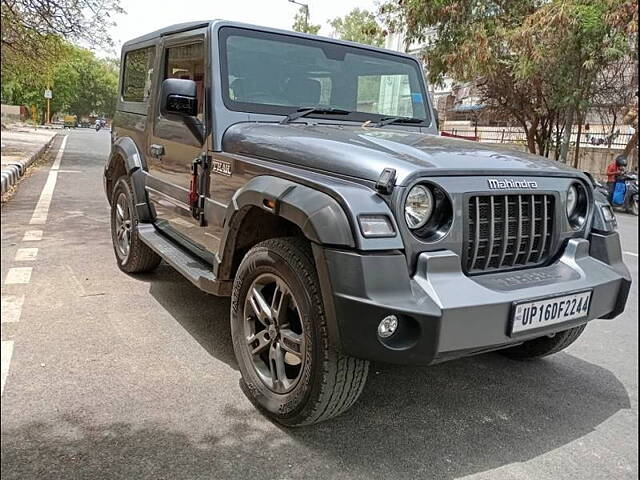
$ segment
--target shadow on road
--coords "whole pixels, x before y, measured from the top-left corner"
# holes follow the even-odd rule
[[[51,423],[34,423],[3,431],[2,446],[3,479],[22,478],[165,478],[169,479],[210,478],[426,478],[449,479],[529,460],[583,437],[620,410],[631,408],[626,389],[610,371],[563,352],[549,359],[521,364],[492,353],[425,368],[372,364],[369,380],[359,401],[347,414],[322,424],[298,429],[275,428],[260,417],[230,405],[224,409],[225,423],[213,422],[205,427],[212,435],[199,439],[157,424],[95,424],[70,412]],[[151,294],[212,357],[235,367],[228,325],[229,300],[203,294],[168,267],[162,266],[155,274],[138,278],[149,283]]]
[[[233,350],[229,323],[230,299],[206,294],[194,286],[167,264],[163,263],[152,274],[136,275],[137,278],[150,284],[150,293],[154,298],[209,354],[237,370],[237,364]]]

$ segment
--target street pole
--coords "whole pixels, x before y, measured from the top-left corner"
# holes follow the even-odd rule
[[[305,18],[304,23],[305,34],[306,33],[310,33],[308,32],[309,26],[309,16],[310,18],[309,8],[308,4],[302,3],[295,0],[288,0],[289,2],[300,6],[304,11]]]

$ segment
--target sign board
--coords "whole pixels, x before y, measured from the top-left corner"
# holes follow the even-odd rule
[[[44,91],[44,98],[49,99],[53,98],[52,97],[52,91],[48,89]]]

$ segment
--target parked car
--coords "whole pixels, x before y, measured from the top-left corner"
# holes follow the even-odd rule
[[[632,279],[622,260],[618,233],[607,202],[583,173],[546,159],[489,145],[438,135],[421,63],[411,56],[347,42],[223,21],[204,21],[171,26],[124,43],[122,51],[120,94],[112,124],[112,148],[104,170],[105,191],[111,206],[112,239],[118,268],[127,273],[150,272],[164,259],[202,291],[231,297],[231,334],[245,394],[264,414],[288,427],[316,423],[342,413],[356,401],[366,381],[370,360],[422,366],[494,350],[516,359],[532,359],[555,353],[575,342],[591,319],[615,319],[625,307]]]

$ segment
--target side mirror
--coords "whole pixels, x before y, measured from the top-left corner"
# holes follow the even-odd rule
[[[181,119],[200,145],[204,143],[205,134],[203,124],[197,116],[198,112],[197,85],[193,80],[171,78],[163,80],[160,93],[160,111],[161,115],[169,119],[177,117]]]
[[[163,116],[178,115],[184,117],[195,117],[197,114],[197,86],[196,82],[192,80],[170,78],[163,80],[161,88],[161,96],[160,111]]]

